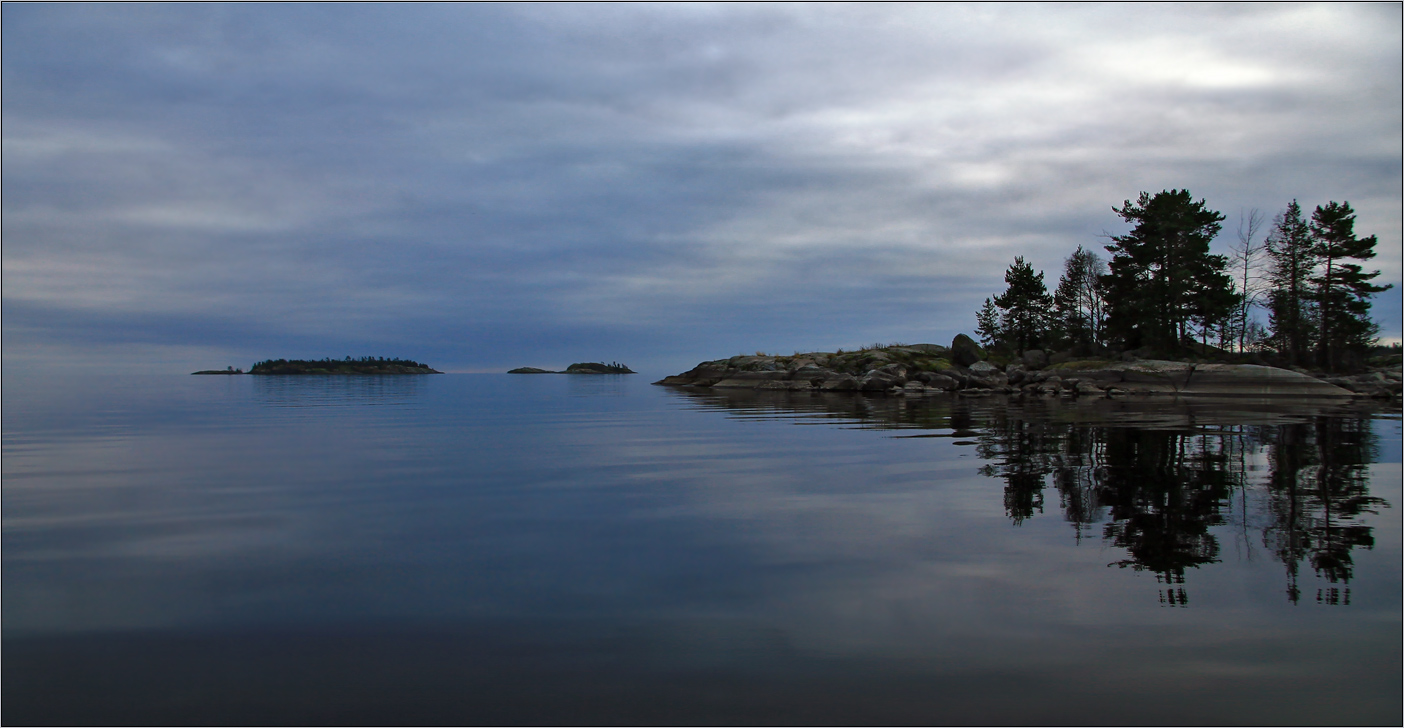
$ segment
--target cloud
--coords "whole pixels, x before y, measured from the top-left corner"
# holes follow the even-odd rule
[[[1021,254],[1055,278],[1062,257],[1120,224],[1109,208],[1142,191],[1186,186],[1232,218],[1241,207],[1274,213],[1295,197],[1306,206],[1347,199],[1360,211],[1360,231],[1379,235],[1381,279],[1400,280],[1400,32],[1397,6],[333,6],[5,6],[4,11],[4,291],[7,352],[29,340],[82,346],[99,329],[179,346],[203,320],[241,352],[285,341],[367,342],[393,355],[427,349],[465,369],[581,358],[591,339],[619,347],[596,356],[670,368],[731,352],[729,348],[819,348],[890,338],[942,340],[971,327],[977,303],[999,290],[1004,265]],[[1398,313],[1390,313],[1384,333],[1399,335]]]

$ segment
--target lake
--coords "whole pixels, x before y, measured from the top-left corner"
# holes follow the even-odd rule
[[[675,724],[1399,724],[1401,719],[1401,423],[1398,410],[1247,401],[1141,403],[686,391],[648,385],[649,376],[460,375],[411,377],[106,376],[5,381],[3,417],[3,722],[8,723]]]

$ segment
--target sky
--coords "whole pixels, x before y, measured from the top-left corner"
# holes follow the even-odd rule
[[[980,302],[1002,291],[1005,267],[1022,255],[1054,286],[1064,259],[1080,245],[1100,251],[1128,227],[1111,209],[1143,191],[1184,188],[1227,218],[1214,250],[1227,253],[1243,215],[1256,208],[1270,219],[1295,198],[1306,208],[1346,200],[1358,211],[1357,233],[1379,237],[1373,268],[1396,287],[1375,301],[1383,336],[1399,340],[1401,325],[1401,8],[1399,4],[900,5],[4,4],[3,26],[3,367],[58,367],[185,372],[272,359],[396,355],[457,373],[614,360],[659,375],[738,353],[826,350],[900,341],[942,343],[972,329]]]

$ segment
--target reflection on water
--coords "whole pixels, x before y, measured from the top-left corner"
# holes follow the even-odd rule
[[[153,377],[6,387],[3,440],[3,721],[9,723],[896,723],[1112,723],[1399,722],[1400,524],[1389,510],[1399,502],[1399,415],[1341,405],[1307,408],[1241,400],[1144,403],[679,391],[627,376],[448,375],[424,377]]]
[[[364,375],[300,375],[296,376],[249,376],[256,399],[263,404],[276,407],[344,407],[405,405],[424,392],[428,375],[382,376]]]
[[[1100,523],[1102,540],[1126,552],[1114,565],[1153,573],[1164,587],[1159,600],[1170,607],[1189,605],[1185,571],[1220,562],[1221,544],[1210,528],[1232,523],[1246,536],[1249,531],[1286,569],[1285,597],[1295,605],[1302,597],[1297,578],[1303,562],[1333,586],[1318,590],[1318,603],[1349,606],[1354,550],[1374,547],[1372,527],[1359,521],[1363,514],[1375,515],[1392,504],[1369,493],[1369,466],[1376,461],[1377,446],[1370,419],[1377,414],[1369,403],[1285,403],[1280,400],[1208,399],[1150,401],[861,397],[730,390],[682,395],[699,408],[725,410],[744,420],[796,418],[798,422],[834,422],[869,429],[934,430],[930,435],[903,434],[898,437],[962,437],[956,444],[972,446],[984,462],[978,472],[1004,481],[1004,512],[1016,526],[1045,511],[1045,494],[1057,494],[1058,507],[1080,541]]]
[[[980,472],[1005,480],[1005,510],[1016,523],[1043,511],[1045,488],[1051,483],[1066,521],[1073,523],[1080,538],[1086,527],[1103,522],[1102,537],[1128,554],[1117,566],[1153,571],[1166,586],[1164,601],[1183,606],[1189,601],[1184,585],[1186,569],[1219,562],[1221,546],[1209,529],[1235,519],[1234,509],[1247,510],[1249,502],[1266,500],[1267,517],[1255,520],[1238,516],[1239,525],[1259,531],[1263,545],[1286,565],[1288,599],[1298,601],[1297,572],[1303,559],[1332,584],[1350,582],[1352,549],[1373,546],[1370,527],[1357,522],[1362,513],[1374,514],[1389,503],[1369,495],[1368,475],[1373,439],[1368,420],[1317,416],[1308,423],[1269,425],[1208,425],[1178,429],[1146,429],[1035,422],[999,415],[986,424],[977,449],[989,462]],[[1249,470],[1266,455],[1265,473]]]

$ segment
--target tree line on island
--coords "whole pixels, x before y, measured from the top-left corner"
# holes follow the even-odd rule
[[[1020,355],[1030,349],[1068,350],[1073,356],[1092,356],[1120,350],[1158,357],[1252,355],[1274,364],[1336,372],[1359,370],[1375,345],[1380,327],[1370,318],[1371,296],[1391,287],[1372,284],[1380,271],[1364,272],[1362,263],[1375,256],[1376,235],[1358,238],[1354,230],[1356,214],[1348,202],[1317,206],[1308,220],[1295,199],[1275,219],[1265,238],[1259,239],[1264,219],[1255,209],[1242,221],[1230,256],[1210,254],[1210,242],[1221,232],[1224,215],[1193,199],[1188,190],[1167,190],[1153,195],[1144,192],[1113,211],[1134,227],[1127,234],[1112,237],[1109,260],[1080,246],[1065,260],[1063,274],[1051,295],[1040,273],[1019,256],[1005,273],[1006,291],[986,300],[977,314],[977,332],[986,348]],[[1253,308],[1262,306],[1269,316],[1266,328],[1253,318]]]
[[[256,362],[248,373],[254,375],[309,374],[407,374],[440,373],[425,364],[412,360],[404,359],[366,356],[358,358],[348,356],[343,359],[326,358],[319,360],[302,360],[272,359]]]

